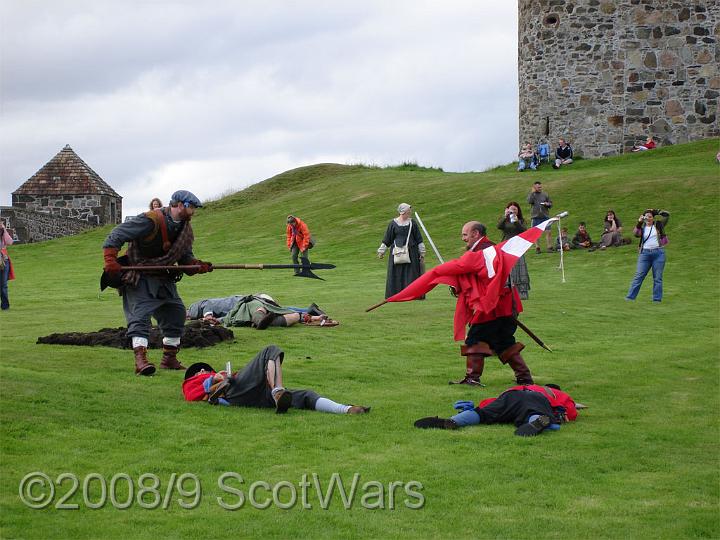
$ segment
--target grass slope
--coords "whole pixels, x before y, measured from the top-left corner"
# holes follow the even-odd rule
[[[205,297],[266,291],[288,305],[316,302],[343,323],[338,328],[237,329],[235,342],[210,349],[182,351],[184,363],[205,360],[219,367],[230,359],[237,368],[265,344],[275,343],[286,350],[285,375],[289,387],[310,387],[335,400],[374,406],[365,417],[340,417],[298,410],[281,417],[264,410],[213,408],[181,401],[181,372],[140,379],[133,375],[131,353],[113,349],[35,345],[36,337],[54,332],[87,331],[124,324],[119,296],[97,288],[105,229],[45,243],[11,248],[18,279],[10,284],[12,310],[0,314],[0,451],[0,537],[11,538],[194,538],[202,536],[261,537],[610,537],[720,537],[718,476],[719,402],[718,220],[720,199],[717,139],[603,160],[582,160],[563,170],[516,173],[511,165],[483,173],[445,173],[324,164],[290,171],[206,206],[194,219],[196,256],[215,262],[285,262],[284,216],[291,212],[305,218],[318,242],[311,259],[339,265],[322,281],[294,279],[287,272],[229,271],[183,279],[179,286],[186,303]],[[522,319],[555,350],[547,354],[518,333],[528,345],[524,355],[539,383],[556,382],[591,408],[559,432],[527,440],[514,437],[509,426],[475,427],[452,433],[416,430],[411,423],[421,415],[450,415],[454,400],[495,396],[511,384],[511,371],[494,360],[487,362],[484,390],[446,385],[465,369],[450,331],[454,301],[441,286],[426,301],[386,306],[367,315],[363,309],[384,297],[385,262],[375,259],[375,250],[398,202],[410,202],[420,213],[446,259],[461,254],[460,227],[471,218],[485,221],[496,240],[494,225],[508,199],[523,202],[533,180],[541,179],[559,211],[569,209],[571,232],[582,218],[597,239],[605,210],[613,207],[628,229],[647,205],[671,211],[664,302],[651,304],[649,277],[634,304],[623,300],[637,261],[634,245],[596,253],[570,252],[565,257],[566,283],[561,283],[557,255],[527,256],[533,287]],[[125,472],[136,484],[143,473],[155,473],[162,481],[157,497],[163,496],[172,473],[196,475],[203,489],[197,508],[184,510],[176,500],[193,501],[174,490],[167,509],[142,509],[140,502],[153,506],[152,489],[121,510],[108,503],[96,510],[83,500],[83,481],[92,472],[109,479]],[[291,482],[300,497],[302,476],[315,474],[324,490],[336,472],[347,486],[360,474],[353,506],[347,510],[337,490],[323,510],[314,487],[291,509],[254,509],[247,501],[251,482]],[[79,509],[55,508],[61,496],[72,491],[71,480],[61,480],[50,508],[32,510],[18,497],[19,480],[32,471],[42,471],[54,480],[63,472],[76,474],[81,486],[67,501]],[[245,483],[226,482],[244,492],[245,506],[233,512],[219,507],[217,496],[231,504],[239,498],[218,488],[218,477],[227,470],[241,474]],[[391,482],[422,482],[423,508],[407,508],[418,500],[403,487],[388,487]],[[102,498],[99,481],[89,479],[89,504]],[[128,497],[127,482],[120,478],[115,487],[118,501]],[[285,485],[278,496],[287,503],[292,489]],[[272,495],[261,488],[260,501]]]

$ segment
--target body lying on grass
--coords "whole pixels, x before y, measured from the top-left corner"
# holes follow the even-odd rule
[[[551,384],[544,386],[535,385],[515,386],[505,391],[496,398],[489,398],[481,401],[476,408],[472,401],[457,401],[453,407],[460,412],[450,418],[428,417],[417,420],[414,425],[419,428],[457,429],[464,426],[483,424],[512,423],[517,427],[515,434],[521,436],[534,436],[546,429],[559,430],[562,423],[575,420],[577,416],[577,408],[583,408],[583,405],[577,405],[569,395],[561,391],[559,386]]]
[[[183,394],[187,401],[206,401],[211,404],[266,408],[274,408],[277,413],[285,413],[290,407],[339,414],[363,414],[370,411],[369,407],[342,404],[320,396],[312,390],[288,390],[283,385],[282,363],[284,358],[284,352],[275,345],[270,345],[261,350],[241,371],[230,374],[225,372],[217,372],[207,363],[195,363],[187,369],[182,387]]]
[[[300,323],[312,326],[338,326],[338,322],[331,319],[314,302],[307,308],[285,307],[280,306],[272,297],[264,293],[257,293],[252,295],[236,295],[220,298],[206,299],[195,302],[187,310],[187,319],[202,319],[229,327],[236,326],[250,326],[262,330],[269,326],[286,327]]]

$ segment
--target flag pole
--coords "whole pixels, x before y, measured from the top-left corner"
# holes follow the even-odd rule
[[[432,248],[436,256],[441,264],[445,262],[438,250],[423,222],[418,212],[415,210],[415,216],[417,219],[420,226],[424,232],[426,237]]]
[[[560,264],[558,268],[562,273],[562,283],[566,283],[564,268],[564,252],[562,239],[561,222],[561,218],[566,217],[569,213],[566,211],[554,216],[558,218],[557,222],[558,228],[558,234],[560,257]]]

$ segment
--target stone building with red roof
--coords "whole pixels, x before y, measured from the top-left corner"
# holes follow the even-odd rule
[[[12,207],[2,207],[2,215],[8,219],[10,226],[14,226],[21,241],[34,242],[74,234],[90,227],[120,223],[122,214],[122,197],[76,154],[70,146],[66,145],[62,150],[16,190],[12,194]]]

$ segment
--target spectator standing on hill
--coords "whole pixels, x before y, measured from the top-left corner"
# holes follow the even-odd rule
[[[286,229],[286,244],[291,253],[293,264],[299,265],[298,254],[303,266],[310,266],[308,252],[313,246],[310,232],[305,222],[296,216],[288,215]],[[296,275],[302,273],[302,269],[295,267],[294,272]]]
[[[402,203],[397,208],[398,216],[389,222],[383,239],[377,250],[377,257],[382,259],[386,251],[391,247],[391,252],[388,259],[385,297],[387,298],[399,292],[424,273],[423,267],[426,250],[422,235],[416,222],[412,218],[412,206],[406,203]]]
[[[14,244],[13,236],[6,226],[5,220],[0,220],[0,308],[3,310],[8,310],[10,306],[9,300],[8,281],[15,278],[11,260],[8,254],[7,246]]]
[[[531,205],[531,225],[535,226],[545,221],[549,218],[549,210],[552,206],[552,202],[548,194],[542,190],[542,183],[538,181],[533,183],[533,187],[527,198],[527,202]],[[545,236],[548,251],[553,251],[552,242],[552,236],[549,226],[543,234]],[[535,244],[537,254],[542,253],[539,245],[540,239]]]
[[[565,139],[561,138],[559,141],[559,145],[555,153],[555,160],[553,168],[558,169],[563,165],[565,165],[573,163],[573,151],[570,145],[566,143]]]
[[[150,200],[149,207],[150,210],[161,209],[163,206],[162,201],[158,198],[157,197]]]
[[[196,209],[202,206],[198,198],[189,191],[181,190],[174,193],[167,208],[151,210],[117,226],[110,232],[103,245],[105,273],[122,286],[118,287],[123,298],[123,307],[127,323],[127,335],[132,338],[132,345],[135,358],[135,371],[137,375],[149,376],[155,374],[155,365],[147,360],[147,349],[152,315],[156,319],[163,335],[163,354],[160,367],[164,369],[181,370],[186,369],[177,358],[185,322],[185,307],[178,293],[176,284],[181,274],[167,270],[153,271],[123,271],[123,267],[118,260],[119,251],[125,243],[129,243],[126,255],[129,265],[147,265],[168,266],[177,263],[185,265],[199,265],[199,270],[185,270],[187,275],[212,271],[212,264],[195,258],[192,249],[194,237],[190,221]]]
[[[653,290],[652,294],[653,302],[661,302],[663,293],[663,272],[665,264],[665,254],[664,247],[669,241],[664,231],[670,216],[668,211],[653,209],[647,209],[640,217],[634,229],[634,235],[640,238],[639,245],[639,253],[636,272],[629,289],[626,300],[635,300],[643,282],[650,269],[652,269],[653,279]]]
[[[586,229],[586,225],[585,222],[580,222],[577,231],[574,236],[572,240],[572,246],[577,249],[586,249],[592,247],[592,241],[590,236]]]
[[[505,241],[527,230],[525,222],[519,203],[512,201],[506,205],[504,216],[499,220],[497,228],[502,231],[502,241]],[[517,288],[520,299],[525,300],[529,298],[530,282],[526,261],[523,254],[518,260],[511,271],[510,277],[511,283]]]

